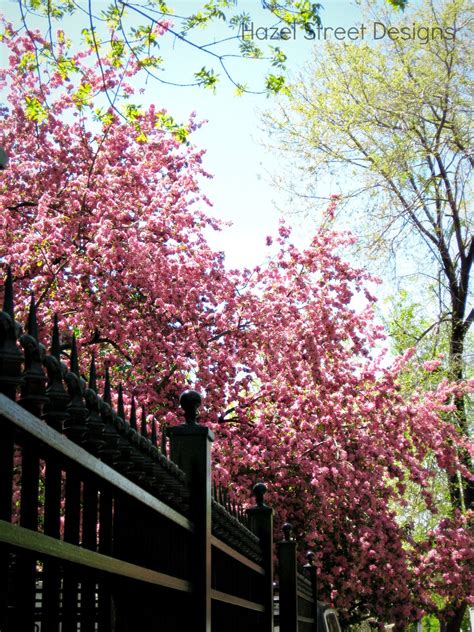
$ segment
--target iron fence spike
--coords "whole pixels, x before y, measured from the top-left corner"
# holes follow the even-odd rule
[[[14,320],[14,302],[13,285],[13,281],[11,268],[9,265],[7,268],[7,273],[4,286],[4,298],[3,311],[9,314],[9,316]]]
[[[60,338],[58,320],[57,314],[55,312],[53,322],[53,327],[51,339],[51,355],[55,357],[59,362],[60,360],[61,353]]]
[[[141,422],[141,426],[140,430],[143,437],[148,438],[148,434],[146,422],[146,415],[145,408],[146,407],[142,406]]]
[[[151,425],[151,441],[154,447],[155,446],[156,448],[157,444],[157,437],[156,422],[155,418],[152,418]]]
[[[97,392],[97,378],[96,369],[95,354],[92,355],[92,356],[90,368],[89,381],[89,388],[95,392],[96,394]]]
[[[121,382],[118,387],[118,401],[117,412],[119,417],[121,417],[125,422],[125,413],[123,395],[123,388]]]
[[[137,425],[136,410],[135,396],[133,394],[132,396],[131,404],[130,417],[130,427],[135,430],[137,429]]]
[[[27,326],[27,333],[31,336],[38,342],[38,327],[36,309],[36,305],[33,292],[31,295],[30,304],[28,315]]]
[[[103,398],[104,402],[112,406],[111,391],[110,378],[109,369],[107,365],[105,368],[105,372],[104,391]]]

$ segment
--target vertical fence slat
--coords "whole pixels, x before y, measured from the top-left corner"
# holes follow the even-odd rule
[[[35,444],[30,438],[24,438],[22,445],[21,476],[20,526],[36,531],[38,527],[38,503],[39,481],[39,458]],[[15,572],[15,596],[17,600],[16,607],[17,611],[16,615],[19,628],[26,631],[33,630],[34,626],[35,602],[35,596],[37,575],[36,570],[36,559],[29,553],[23,553],[18,556]]]
[[[107,555],[112,555],[113,504],[112,496],[109,490],[101,490],[99,501],[99,538],[98,549],[100,553]],[[98,603],[98,626],[99,632],[110,632],[112,628],[112,608],[110,578],[99,578]]]
[[[86,548],[95,551],[97,548],[97,542],[98,492],[97,487],[92,481],[85,480],[83,490],[83,514],[82,545]],[[95,605],[96,595],[96,579],[94,574],[85,572],[81,584],[81,632],[94,632],[96,619],[96,609]]]
[[[64,540],[72,544],[79,544],[80,519],[81,487],[81,482],[77,473],[70,467],[66,473],[65,498],[65,517]],[[73,568],[65,565],[63,578],[63,621],[62,632],[77,632],[78,610],[78,591],[79,593],[77,574]]]
[[[13,432],[9,422],[0,416],[0,520],[11,522],[13,486],[13,455],[14,451]],[[8,593],[10,569],[10,555],[7,546],[0,545],[0,630],[8,630]]]
[[[45,485],[45,504],[44,533],[59,540],[60,534],[61,490],[61,466],[55,454],[48,454],[46,462]],[[57,632],[59,625],[60,593],[60,566],[56,559],[45,559],[43,567],[43,614],[42,623],[47,631]]]

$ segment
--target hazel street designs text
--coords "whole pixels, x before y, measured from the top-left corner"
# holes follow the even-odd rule
[[[289,40],[296,40],[299,36],[309,41],[317,41],[336,40],[340,41],[375,40],[381,40],[387,38],[393,41],[400,40],[416,40],[423,44],[431,40],[455,40],[455,27],[424,26],[416,23],[406,25],[392,26],[377,22],[348,27],[336,27],[317,25],[307,25],[303,31],[297,29],[296,23],[282,27],[275,26],[271,27],[257,26],[252,22],[241,23],[239,35],[242,40],[274,41]]]

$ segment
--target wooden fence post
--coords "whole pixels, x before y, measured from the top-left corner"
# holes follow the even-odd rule
[[[211,626],[211,461],[210,452],[214,434],[210,429],[197,423],[197,411],[201,403],[201,396],[195,391],[185,391],[180,398],[180,403],[185,412],[186,424],[168,428],[168,435],[170,439],[170,457],[187,476],[190,492],[190,518],[194,524],[193,569],[192,581],[194,588],[194,609],[189,614],[189,629],[195,632],[210,632]]]
[[[297,577],[296,541],[291,538],[292,527],[288,522],[283,525],[284,539],[278,543],[279,575],[280,615],[280,632],[298,632],[298,610]]]
[[[262,483],[257,483],[253,489],[254,494],[256,498],[257,505],[247,510],[252,531],[259,537],[263,555],[263,566],[265,570],[265,592],[264,596],[265,610],[264,621],[261,627],[261,632],[273,632],[273,509],[264,503],[264,495],[267,490],[266,486]]]

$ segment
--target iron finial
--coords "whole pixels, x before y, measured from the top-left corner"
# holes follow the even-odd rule
[[[267,491],[267,488],[265,484],[260,482],[260,483],[255,484],[253,488],[253,493],[256,499],[256,502],[257,506],[264,506],[264,496]]]
[[[288,542],[292,539],[292,532],[293,528],[291,524],[289,523],[285,523],[282,528],[282,529],[284,536],[284,540]]]
[[[181,394],[180,399],[180,404],[184,411],[185,415],[186,423],[191,424],[197,423],[197,411],[200,406],[202,402],[202,398],[200,394],[196,391],[192,390],[186,390]]]
[[[156,422],[154,418],[152,418],[151,425],[151,441],[152,443],[156,448],[157,444],[157,437]]]
[[[146,407],[142,406],[141,417],[141,426],[140,431],[141,429],[141,435],[146,438],[148,438],[148,434],[146,422],[146,415],[145,408]]]

